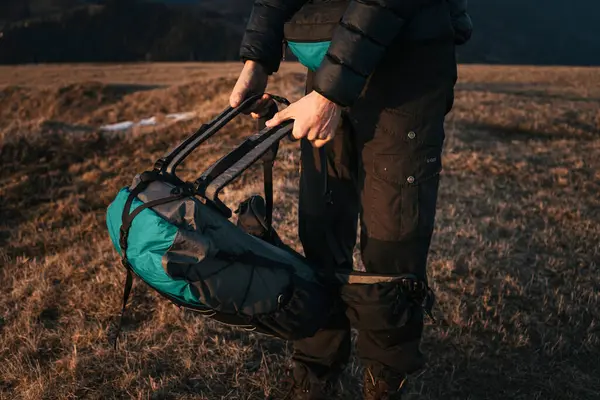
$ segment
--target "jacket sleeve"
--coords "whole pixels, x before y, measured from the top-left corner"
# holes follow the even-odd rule
[[[308,0],[255,0],[254,4],[242,41],[240,51],[240,57],[242,61],[253,60],[258,62],[263,65],[269,74],[276,72],[279,67],[282,56],[283,40],[283,31],[285,22],[291,18],[304,4]]]
[[[466,0],[447,0],[450,7],[452,23],[455,34],[455,45],[462,45],[469,41],[472,35],[473,28],[472,21],[467,11],[468,1]]]
[[[351,106],[361,93],[368,77],[375,69],[388,47],[400,32],[405,25],[423,5],[430,4],[432,0],[352,0],[334,33],[329,49],[315,75],[314,90],[330,100],[342,106]]]

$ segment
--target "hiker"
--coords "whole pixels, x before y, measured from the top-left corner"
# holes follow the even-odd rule
[[[299,209],[299,235],[306,257],[321,268],[353,268],[352,257],[359,220],[361,257],[366,271],[381,274],[412,273],[427,283],[426,266],[434,225],[445,135],[444,119],[453,106],[457,69],[455,47],[469,40],[472,27],[466,8],[466,0],[379,0],[375,1],[341,0],[256,0],[242,41],[240,55],[245,64],[229,99],[233,108],[250,94],[264,92],[270,75],[278,71],[286,43],[302,64],[308,68],[305,96],[277,114],[266,125],[273,126],[290,119],[294,119],[293,136],[301,141],[301,167]],[[423,310],[415,306],[407,321],[389,321],[392,328],[383,330],[359,329],[356,348],[364,367],[364,400],[399,399],[407,376],[423,368],[425,360],[419,347],[424,325]],[[335,399],[338,378],[352,351],[349,318],[340,311],[314,337],[294,342],[292,399]],[[326,156],[333,207],[327,207],[323,199],[320,152],[323,148]],[[265,114],[266,97],[248,112],[256,119]],[[381,293],[381,304],[368,304],[370,312],[388,312],[385,296]]]

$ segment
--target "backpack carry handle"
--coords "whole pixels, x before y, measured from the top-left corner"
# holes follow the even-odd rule
[[[274,116],[278,109],[276,102],[270,102],[268,110],[265,116],[261,117],[257,125],[257,133],[254,134],[248,137],[235,148],[208,167],[194,183],[195,189],[200,190],[206,186],[224,172],[259,143],[266,138],[264,127],[264,122]],[[202,195],[204,193],[198,193]]]
[[[155,162],[154,166],[154,170],[161,173],[176,176],[176,169],[191,152],[216,133],[228,123],[263,97],[264,93],[250,96],[246,99],[237,107],[233,108],[229,106],[211,121],[207,124],[203,124],[195,133],[182,142],[182,143]],[[270,97],[275,101],[289,105],[289,101],[282,97],[269,94]]]
[[[235,154],[235,158],[227,159],[227,156],[223,158],[221,162],[228,164],[226,169],[218,175],[210,175],[210,171],[205,172],[194,184],[197,193],[213,204],[227,218],[232,217],[232,212],[218,197],[221,190],[258,160],[283,138],[292,132],[293,122],[292,120],[284,122],[278,126],[264,129],[256,135],[253,136],[254,140],[254,146],[243,155]],[[212,170],[219,168],[218,165],[213,165]],[[231,156],[237,149],[228,154]],[[242,144],[238,149],[244,145]],[[233,163],[230,161],[234,159]]]

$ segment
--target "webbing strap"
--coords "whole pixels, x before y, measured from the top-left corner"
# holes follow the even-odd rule
[[[328,163],[325,148],[324,146],[319,149],[319,156],[321,167],[321,172],[323,179],[323,197],[325,205],[325,213],[329,223],[326,224],[325,236],[333,256],[336,264],[336,268],[343,267],[348,261],[344,255],[343,251],[340,247],[340,245],[333,233],[334,218],[333,201],[331,189],[329,188],[328,175]]]
[[[155,162],[155,170],[165,172],[170,175],[176,175],[176,169],[191,152],[204,142],[211,137],[232,120],[250,106],[262,98],[263,94],[255,94],[248,97],[238,106],[234,108],[228,107],[217,116],[210,122],[201,126],[196,132],[186,139],[180,144]],[[276,106],[275,102],[287,105],[291,104],[288,100],[282,97],[267,93],[263,93],[270,96],[273,101],[272,104]]]
[[[127,271],[126,279],[124,287],[123,299],[123,303],[120,316],[119,321],[115,335],[114,344],[114,348],[116,351],[117,347],[118,338],[122,329],[122,324],[127,302],[132,288],[133,280],[133,274],[130,267],[128,263],[123,263]]]
[[[126,268],[127,272],[123,295],[123,302],[119,322],[114,340],[114,348],[116,349],[119,336],[122,329],[123,320],[128,300],[133,284],[133,274],[132,267],[127,258],[128,236],[134,218],[144,210],[153,207],[183,198],[192,194],[190,191],[180,187],[175,187],[172,194],[167,197],[158,199],[145,203],[137,208],[131,213],[131,207],[134,200],[141,192],[147,188],[150,183],[155,180],[166,180],[164,177],[156,173],[151,172],[147,175],[142,174],[142,181],[130,192],[123,209],[119,244],[121,248],[122,260],[122,265]]]
[[[272,146],[263,156],[263,178],[266,212],[266,220],[267,226],[270,231],[272,230],[273,197],[273,170],[274,164],[279,148],[279,142],[275,142]],[[257,129],[260,133],[266,126],[266,121],[270,120],[278,111],[277,104],[272,103],[267,113],[258,120]]]
[[[271,230],[272,228],[273,199],[273,161],[265,160],[263,163],[263,172],[264,188],[266,211],[266,220],[268,229]]]
[[[241,157],[226,170],[209,183],[204,190],[204,197],[209,200],[218,207],[228,219],[231,215],[231,210],[226,206],[222,202],[218,197],[221,190],[263,156],[267,152],[271,150],[276,143],[291,132],[292,128],[292,121],[286,121],[279,126],[271,130],[269,136]]]
[[[126,279],[124,287],[122,308],[113,344],[115,351],[117,348],[118,338],[119,338],[122,327],[126,307],[133,283],[133,276],[131,266],[127,258],[127,246],[129,230],[131,225],[131,220],[129,220],[129,211],[135,197],[148,186],[147,182],[141,181],[129,195],[124,206],[122,214],[122,223],[120,229],[120,234],[119,243],[121,250],[122,258],[121,260],[122,264],[126,269]]]

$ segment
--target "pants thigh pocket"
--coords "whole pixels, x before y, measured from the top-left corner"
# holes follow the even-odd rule
[[[433,231],[435,216],[440,173],[442,168],[441,157],[441,146],[421,147],[410,154],[403,153],[389,154],[383,153],[375,154],[372,160],[370,182],[366,187],[370,192],[369,216],[365,220],[369,237],[385,241],[400,241],[417,237],[429,236]]]

